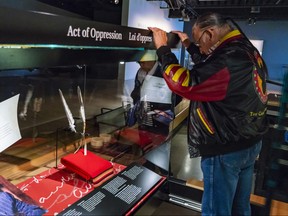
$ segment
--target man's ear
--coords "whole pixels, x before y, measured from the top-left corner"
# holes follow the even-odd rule
[[[216,32],[214,28],[211,28],[206,30],[207,32],[207,33],[209,40],[210,41],[216,37]]]

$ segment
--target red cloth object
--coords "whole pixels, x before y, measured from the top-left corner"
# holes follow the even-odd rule
[[[95,187],[106,181],[108,177],[104,179],[96,185],[89,181],[85,181],[83,178],[79,178],[79,175],[75,175],[72,171],[68,170],[63,164],[58,164],[58,168],[52,168],[38,174],[16,185],[19,189],[29,196],[34,200],[39,202],[48,211],[45,215],[49,216],[56,215],[75,202],[89,193],[95,189]],[[122,171],[126,166],[117,163],[113,163],[113,174],[109,178],[110,178]]]
[[[105,171],[113,167],[112,163],[105,159],[89,151],[87,151],[87,155],[85,157],[83,149],[80,150],[74,154],[70,154],[61,158],[61,162],[67,169],[72,171],[84,178],[84,179],[89,180],[94,178]]]
[[[17,185],[18,188],[36,201],[38,201],[48,212],[43,215],[51,216],[56,215],[72,204],[92,191],[94,188],[91,184],[72,172],[68,170],[60,163],[61,168],[52,168],[36,175],[32,177]]]

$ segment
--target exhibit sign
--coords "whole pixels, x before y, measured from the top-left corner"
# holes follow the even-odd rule
[[[17,114],[17,110],[19,98],[19,94],[16,95],[0,103],[0,152],[4,151],[6,149],[12,145],[21,138],[21,136],[18,123]]]
[[[67,208],[59,214],[64,216],[69,215],[129,215],[146,199],[148,195],[161,185],[165,179],[165,178],[157,174],[145,167],[141,165],[133,163],[125,169],[99,187],[94,190]]]
[[[21,11],[9,8],[3,7],[2,8],[0,3],[0,25],[1,31],[5,33],[0,35],[0,43],[2,47],[9,46],[13,47],[17,46],[20,48],[42,47],[59,48],[90,48],[92,49],[117,47],[118,50],[120,47],[136,49],[142,48],[155,49],[151,30],[135,28],[107,23],[98,22],[85,19],[74,18],[65,16],[55,16],[54,14],[42,13],[37,13],[30,11]],[[180,42],[178,35],[173,33],[168,33],[168,42],[171,47],[176,47]],[[17,17],[17,19],[11,19],[11,17]]]

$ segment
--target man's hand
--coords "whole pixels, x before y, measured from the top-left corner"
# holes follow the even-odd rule
[[[172,31],[172,33],[174,33],[178,35],[182,43],[185,48],[188,48],[191,43],[191,42],[187,34],[183,32],[179,31]]]
[[[182,42],[186,40],[187,39],[189,39],[188,35],[186,33],[179,31],[170,31],[173,33],[177,34],[179,37],[181,41]]]
[[[167,32],[164,31],[164,30],[154,27],[149,27],[147,28],[153,32],[153,37],[155,46],[157,49],[161,47],[162,46],[167,46],[168,37],[167,36]]]

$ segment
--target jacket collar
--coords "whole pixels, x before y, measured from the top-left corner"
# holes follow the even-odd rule
[[[221,39],[220,38],[219,45],[220,46],[221,46],[229,42],[240,38],[241,36],[242,38],[242,36],[239,30],[234,30],[232,31],[227,34]]]
[[[238,39],[242,36],[239,30],[234,30],[228,33],[221,39],[209,49],[209,51],[208,55],[212,54],[214,51],[215,50],[219,48],[233,40]]]

